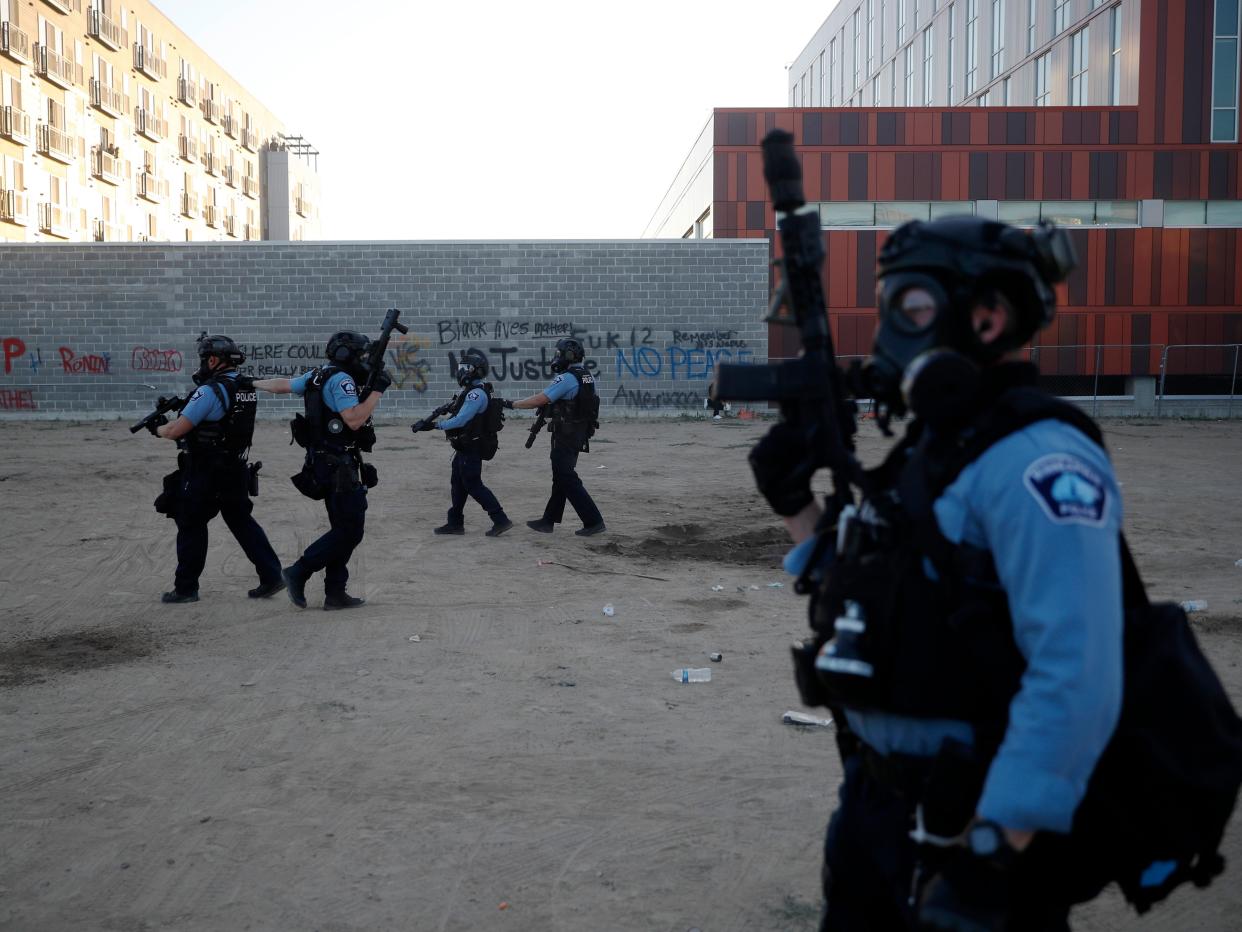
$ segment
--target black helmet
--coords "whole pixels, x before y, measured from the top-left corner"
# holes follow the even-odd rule
[[[354,331],[339,331],[330,337],[326,346],[326,357],[329,362],[347,369],[358,367],[361,363],[363,355],[369,347],[370,341],[365,335]]]
[[[246,358],[237,345],[231,338],[221,335],[209,335],[203,332],[197,340],[196,348],[200,361],[199,369],[191,376],[194,382],[201,385],[212,377],[213,373],[235,368],[243,364]],[[213,357],[220,362],[214,371],[209,366],[209,361]]]
[[[566,371],[571,365],[582,362],[585,357],[585,351],[581,342],[573,338],[563,338],[557,342],[551,366],[552,371],[560,373]]]
[[[472,385],[475,380],[485,378],[488,370],[488,362],[481,352],[473,349],[469,349],[463,353],[458,363],[456,371],[456,379],[459,385],[466,387]]]

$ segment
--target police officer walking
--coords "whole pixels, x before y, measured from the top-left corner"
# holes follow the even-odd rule
[[[175,483],[165,483],[171,496],[162,496],[156,506],[176,519],[178,560],[173,590],[162,594],[163,603],[191,603],[199,600],[199,580],[208,552],[208,523],[219,513],[258,573],[259,585],[248,592],[250,598],[266,598],[283,589],[279,560],[265,534],[252,516],[251,489],[253,474],[246,463],[254,429],[257,404],[253,383],[236,370],[246,359],[232,339],[222,335],[202,336],[196,344],[201,366],[193,377],[198,386],[172,424],[161,414],[149,427],[153,435],[175,441],[181,450]]]
[[[437,429],[444,431],[454,450],[451,466],[451,504],[445,524],[434,529],[434,533],[440,535],[464,535],[464,507],[468,498],[472,498],[486,511],[493,523],[484,536],[497,537],[514,526],[495,496],[482,481],[482,462],[493,458],[498,448],[498,422],[502,413],[494,408],[501,402],[493,401],[493,386],[483,380],[487,373],[487,360],[468,350],[462,357],[457,367],[456,378],[463,390],[457,394],[447,412],[449,418],[438,422],[423,420],[414,425],[414,431]]]
[[[281,572],[291,600],[297,606],[306,608],[305,584],[314,573],[325,569],[325,611],[360,607],[366,600],[352,596],[346,590],[349,575],[347,563],[364,536],[368,489],[378,483],[374,467],[363,462],[361,452],[370,452],[376,440],[371,418],[383,392],[391,385],[391,378],[381,370],[372,391],[360,398],[359,383],[366,379],[364,357],[370,342],[365,335],[351,331],[336,332],[325,346],[328,363],[293,379],[256,380],[254,387],[277,394],[295,393],[304,398],[305,416],[298,415],[294,422],[294,439],[308,451],[302,473],[294,481],[300,492],[325,504],[331,529],[307,547],[299,559]]]
[[[550,416],[552,480],[552,491],[541,518],[527,522],[528,528],[550,534],[562,520],[566,501],[572,505],[584,526],[574,532],[579,536],[591,536],[607,530],[603,518],[575,470],[580,452],[589,452],[589,440],[598,426],[599,401],[594,376],[584,365],[585,352],[581,343],[572,337],[557,341],[551,368],[557,375],[545,390],[525,399],[506,403],[507,407],[522,409],[541,409]]]
[[[865,498],[825,528],[809,487],[815,463],[801,433],[786,422],[775,426],[750,456],[758,485],[798,543],[785,565],[815,583],[810,619],[817,636],[795,655],[804,702],[832,707],[839,729],[845,777],[825,843],[823,930],[1067,930],[1070,906],[1100,891],[1089,872],[1066,878],[1066,840],[1091,775],[1118,722],[1122,693],[1122,507],[1117,483],[1097,428],[1079,411],[1038,391],[1036,368],[1021,360],[1021,349],[1055,314],[1054,288],[1075,265],[1066,234],[1046,224],[1029,233],[988,220],[960,217],[902,225],[887,239],[878,261],[878,324],[866,391],[891,412],[915,414],[906,436],[880,467],[870,471]]]

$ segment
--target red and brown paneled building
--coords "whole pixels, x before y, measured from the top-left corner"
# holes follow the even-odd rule
[[[1038,338],[1043,372],[1063,376],[1105,376],[1155,375],[1164,357],[1172,375],[1203,376],[1191,390],[1226,390],[1235,350],[1210,348],[1242,343],[1242,165],[1238,140],[1238,0],[953,0],[843,0],[791,69],[789,109],[716,109],[644,234],[650,237],[768,237],[776,254],[775,220],[762,174],[760,140],[775,127],[792,132],[802,159],[806,200],[819,206],[827,250],[824,274],[833,329],[841,355],[868,353],[875,320],[875,258],[889,230],[904,220],[964,212],[1025,225],[1049,218],[1070,228],[1081,266],[1060,289],[1058,317]],[[795,351],[794,333],[773,326],[768,353],[775,358]],[[1166,354],[1164,346],[1195,346]]]

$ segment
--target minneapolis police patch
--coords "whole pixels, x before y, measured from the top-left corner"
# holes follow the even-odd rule
[[[1107,511],[1107,488],[1100,473],[1076,457],[1064,454],[1052,454],[1040,458],[1028,467],[1024,474],[1025,485],[1052,521],[1060,523],[1079,523],[1097,526],[1102,525]]]
[[[351,396],[357,396],[357,390],[355,382],[351,379],[347,378],[342,380],[340,387],[344,394]]]

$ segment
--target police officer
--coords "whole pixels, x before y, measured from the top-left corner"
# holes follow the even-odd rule
[[[381,369],[372,391],[360,397],[359,385],[367,376],[364,360],[370,341],[364,334],[345,330],[332,335],[326,346],[327,363],[294,379],[267,379],[254,382],[257,388],[278,394],[295,393],[304,398],[305,414],[294,420],[294,436],[307,451],[303,470],[294,483],[308,497],[324,500],[331,529],[311,544],[296,562],[281,572],[291,600],[298,607],[306,608],[305,584],[314,573],[325,569],[325,610],[351,609],[366,601],[347,593],[348,560],[364,537],[367,490],[378,482],[373,465],[363,463],[361,454],[373,448],[375,436],[371,418],[383,392],[391,385],[391,378]]]
[[[1054,316],[1054,286],[1073,269],[1073,252],[1065,233],[1046,224],[1029,233],[990,220],[960,217],[904,224],[888,238],[878,261],[878,322],[866,391],[891,411],[915,414],[905,438],[870,476],[863,501],[824,520],[808,486],[814,465],[799,431],[786,422],[776,426],[751,454],[758,485],[798,543],[785,565],[816,584],[810,616],[816,637],[794,655],[804,702],[832,707],[839,729],[845,776],[825,843],[823,929],[1066,930],[1070,905],[1096,895],[1103,884],[1085,864],[1078,874],[1066,839],[1088,781],[1119,719],[1122,679],[1121,499],[1097,428],[1078,410],[1038,392],[1036,368],[1021,360],[1021,348]]]
[[[528,528],[550,534],[562,519],[566,500],[572,505],[584,526],[574,532],[579,536],[592,536],[607,529],[601,514],[575,470],[579,453],[589,451],[589,440],[597,427],[599,404],[594,375],[583,364],[585,353],[581,343],[572,337],[558,340],[551,365],[555,378],[545,390],[525,399],[506,403],[506,407],[525,409],[541,408],[550,415],[552,479],[552,491],[541,518],[527,522]]]
[[[280,573],[280,562],[265,534],[253,517],[250,496],[251,475],[246,461],[253,435],[257,403],[253,383],[236,370],[246,359],[232,339],[223,335],[201,336],[196,345],[201,365],[193,377],[198,386],[172,424],[162,415],[151,424],[153,435],[175,441],[182,452],[179,456],[179,471],[171,502],[165,502],[177,524],[177,564],[173,590],[162,595],[164,603],[187,603],[199,600],[198,582],[208,553],[208,523],[219,513],[258,573],[259,585],[248,592],[250,598],[266,598],[284,588]]]
[[[482,481],[482,462],[493,457],[498,447],[497,426],[491,414],[493,387],[483,380],[487,373],[487,362],[481,355],[468,350],[462,357],[457,367],[456,378],[463,390],[457,394],[447,412],[449,419],[437,422],[419,421],[414,430],[440,429],[444,431],[454,450],[451,466],[451,504],[445,524],[434,529],[434,533],[440,535],[464,534],[464,507],[468,497],[472,497],[487,512],[493,523],[484,536],[497,537],[514,526],[495,496]]]

